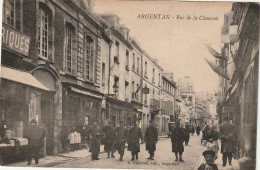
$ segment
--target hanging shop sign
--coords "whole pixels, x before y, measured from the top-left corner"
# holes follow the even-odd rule
[[[28,56],[30,40],[30,37],[27,36],[20,32],[19,32],[12,28],[3,24],[2,27],[2,46],[6,48],[10,49],[21,54]]]

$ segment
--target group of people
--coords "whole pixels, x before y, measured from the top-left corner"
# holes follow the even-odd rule
[[[207,141],[208,143],[203,154],[203,155],[205,159],[205,163],[201,164],[201,166],[197,169],[200,170],[204,170],[208,169],[219,170],[214,162],[217,158],[218,148],[217,140],[220,139],[221,143],[221,153],[223,154],[222,159],[223,164],[222,165],[224,168],[227,164],[227,160],[230,166],[232,166],[232,158],[235,152],[235,126],[230,122],[229,121],[227,117],[225,117],[223,122],[219,127],[219,134],[216,130],[215,127],[211,127],[205,126],[202,131],[203,135],[203,139]]]
[[[107,122],[105,126],[101,129],[97,124],[98,123],[93,123],[93,126],[89,129],[90,137],[90,150],[89,150],[92,154],[91,156],[92,160],[99,160],[98,155],[100,151],[100,136],[104,136],[104,149],[107,154],[107,158],[115,158],[114,154],[117,150],[120,156],[118,160],[123,161],[123,158],[125,150],[125,145],[128,144],[128,151],[131,151],[132,159],[130,160],[138,160],[138,154],[140,151],[140,141],[143,141],[143,135],[141,130],[142,129],[138,127],[136,122],[133,122],[133,126],[128,130],[124,125],[124,121],[120,121],[120,126],[115,128],[112,126],[112,122]],[[154,160],[154,152],[156,149],[156,145],[158,138],[158,132],[153,120],[146,129],[145,136],[144,136],[146,143],[146,148],[151,156],[148,159]]]

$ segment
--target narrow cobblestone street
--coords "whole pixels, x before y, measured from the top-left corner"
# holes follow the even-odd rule
[[[53,167],[80,168],[112,168],[110,167],[117,168],[122,168],[127,169],[131,168],[140,169],[176,169],[190,170],[195,168],[197,164],[200,159],[202,151],[204,146],[200,145],[200,136],[191,136],[189,146],[185,146],[185,150],[183,156],[184,162],[176,162],[174,154],[171,151],[171,142],[170,138],[163,138],[158,141],[157,145],[157,149],[155,153],[155,160],[151,161],[146,159],[150,156],[146,150],[145,152],[145,144],[141,144],[141,151],[139,154],[139,161],[131,161],[131,153],[125,149],[124,161],[122,162],[118,160],[118,153],[115,154],[116,158],[112,160],[112,158],[108,159],[106,154],[99,154],[100,161],[92,161],[90,157],[74,160],[69,161],[63,164],[57,165]]]

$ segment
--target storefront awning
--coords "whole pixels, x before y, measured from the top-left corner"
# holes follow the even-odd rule
[[[21,83],[22,84],[30,86],[43,90],[48,91],[52,91],[46,87],[34,77],[30,73],[18,70],[17,70],[10,68],[2,66],[1,65],[0,76],[1,78],[15,82]]]
[[[71,90],[78,93],[89,96],[101,99],[103,99],[103,96],[92,93],[87,91],[72,87],[71,86]]]

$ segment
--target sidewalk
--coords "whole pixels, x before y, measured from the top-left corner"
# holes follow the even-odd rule
[[[229,166],[228,164],[228,160],[227,163],[226,167],[223,167],[222,164],[222,154],[220,152],[221,145],[219,141],[219,148],[218,157],[215,161],[215,163],[217,166],[219,170],[239,170],[239,167],[238,160],[237,160],[233,158],[232,161],[232,166]],[[202,154],[202,153],[201,151],[201,156],[199,160],[197,165],[196,165],[194,170],[197,170],[200,165],[205,162],[204,158]]]
[[[91,156],[91,154],[89,151],[89,147],[88,149],[84,149],[72,152],[66,153],[61,153],[55,156],[49,155],[45,156],[45,157],[40,159],[38,165],[35,164],[33,159],[31,166],[30,164],[30,166],[27,165],[27,161],[18,162],[9,164],[3,166],[21,167],[49,167],[64,163],[70,160],[80,159],[82,158],[86,158]],[[100,148],[100,154],[106,153],[104,151],[104,145],[101,145]],[[159,140],[166,139],[168,138],[167,135],[165,136],[158,136]]]

